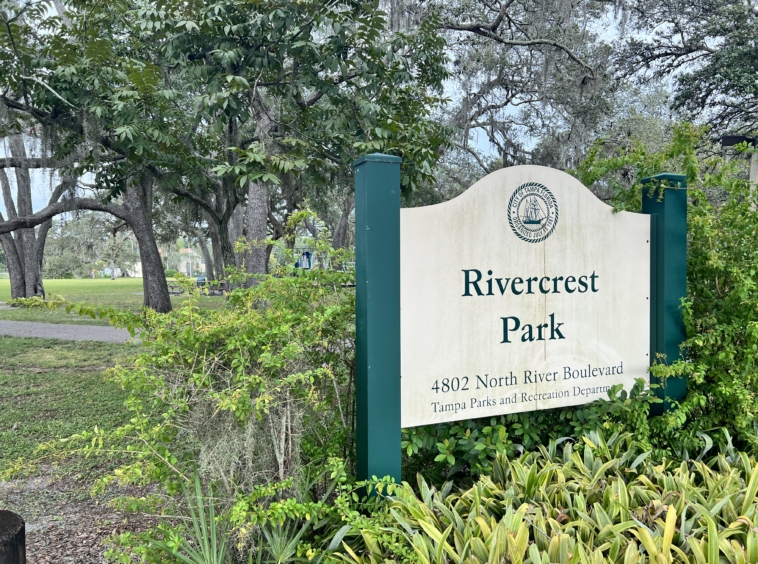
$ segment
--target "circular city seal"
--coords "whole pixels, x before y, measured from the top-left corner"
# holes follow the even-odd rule
[[[526,242],[536,243],[543,241],[553,233],[558,221],[558,208],[556,199],[547,187],[537,182],[528,182],[518,187],[511,196],[508,205],[508,218],[510,226],[515,235]]]

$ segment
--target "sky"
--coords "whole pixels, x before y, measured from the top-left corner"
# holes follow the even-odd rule
[[[32,169],[30,172],[32,183],[32,200],[33,210],[37,211],[43,208],[47,205],[52,189],[55,185],[57,175],[53,175],[51,185],[51,175],[48,170],[40,169]],[[13,168],[6,169],[6,171],[15,201],[16,191],[16,179]],[[10,151],[7,142],[7,138],[0,140],[0,158],[11,157]],[[0,200],[0,211],[2,211],[4,218],[8,219],[8,214],[1,197]],[[27,143],[27,154],[32,155],[32,149]]]

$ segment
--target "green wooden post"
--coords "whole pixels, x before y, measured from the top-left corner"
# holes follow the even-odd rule
[[[651,342],[650,351],[651,365],[655,360],[657,354],[664,354],[666,363],[672,363],[682,357],[681,345],[686,338],[683,316],[681,309],[681,299],[686,296],[687,248],[687,207],[686,176],[677,174],[663,173],[642,179],[643,189],[643,213],[651,214]],[[667,378],[663,388],[657,390],[658,396],[664,399],[664,403],[653,406],[652,415],[659,415],[670,408],[669,399],[680,401],[686,396],[687,377]],[[651,383],[661,384],[658,378],[651,378]],[[666,187],[661,188],[661,183],[665,183]]]
[[[356,438],[357,476],[359,480],[389,476],[400,482],[401,475],[400,348],[400,166],[401,158],[382,154],[370,154],[354,162],[355,176],[356,288]]]

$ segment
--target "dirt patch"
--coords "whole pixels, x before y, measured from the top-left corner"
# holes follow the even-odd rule
[[[11,510],[21,515],[26,520],[27,560],[29,564],[100,564],[106,562],[103,556],[108,536],[125,532],[139,532],[156,523],[153,517],[140,514],[127,514],[114,510],[108,502],[117,496],[130,495],[144,495],[148,492],[132,488],[113,488],[107,495],[95,498],[90,497],[88,485],[70,478],[54,479],[51,468],[45,468],[41,476],[13,480],[0,483],[0,508]]]
[[[139,515],[123,516],[100,506],[100,511],[74,511],[64,516],[59,523],[49,523],[46,527],[27,533],[27,561],[31,564],[104,564],[106,561],[103,556],[109,536],[128,531],[135,532],[142,531],[150,525],[151,521]]]

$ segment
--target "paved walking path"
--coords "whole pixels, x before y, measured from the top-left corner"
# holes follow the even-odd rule
[[[31,337],[83,341],[92,341],[124,343],[131,337],[127,329],[118,329],[108,326],[100,326],[42,323],[37,322],[11,321],[0,320],[0,335],[20,337]]]

